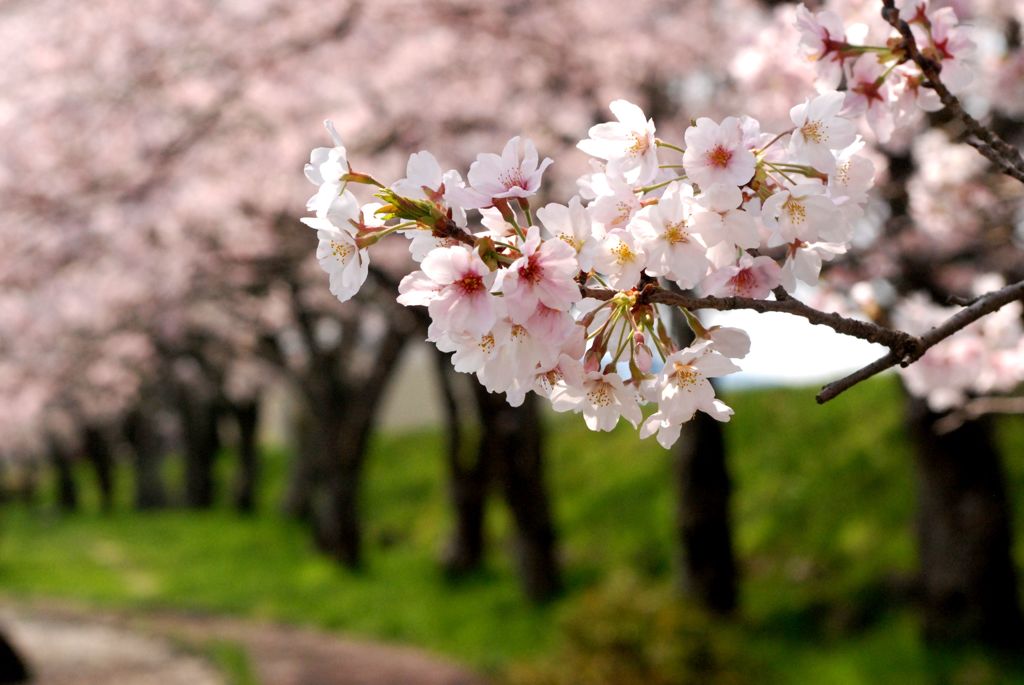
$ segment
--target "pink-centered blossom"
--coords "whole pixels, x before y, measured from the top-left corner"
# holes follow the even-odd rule
[[[697,120],[695,125],[688,128],[684,134],[686,150],[683,156],[683,164],[689,181],[704,187],[719,183],[741,186],[747,183],[753,176],[755,169],[755,159],[753,154],[744,144],[740,120],[735,117],[727,117],[719,124],[709,118],[703,117]]]
[[[488,332],[494,325],[497,319],[494,297],[489,291],[495,277],[477,253],[463,245],[435,249],[421,262],[421,269],[403,278],[399,286],[398,302],[407,306],[428,303],[428,311],[435,324],[441,328],[454,334],[461,333],[480,336]]]
[[[924,54],[940,63],[942,81],[952,93],[960,93],[973,81],[973,71],[966,61],[974,55],[975,45],[964,28],[960,26],[954,9],[950,6],[928,11],[928,30],[920,24],[911,25]]]
[[[847,86],[845,106],[848,113],[855,116],[864,115],[867,122],[881,143],[887,143],[891,137],[895,127],[895,123],[892,106],[893,98],[888,80],[884,78],[886,68],[874,54],[867,53],[860,56],[852,65],[847,76]]]
[[[772,258],[765,256],[754,257],[745,253],[740,258],[737,264],[723,267],[711,273],[701,285],[701,289],[705,294],[713,296],[731,296],[764,299],[781,283],[781,271],[779,266]]]
[[[844,63],[848,57],[843,50],[846,44],[845,30],[842,19],[834,11],[826,10],[814,14],[803,3],[796,8],[797,25],[801,35],[800,49],[807,59],[814,62],[818,76],[819,87],[830,90],[836,89],[842,80]]]
[[[502,293],[509,314],[513,321],[523,323],[533,315],[539,303],[553,310],[566,311],[581,298],[578,286],[574,279],[579,271],[575,250],[567,243],[561,240],[547,240],[542,242],[539,227],[533,226],[527,231],[526,239],[520,247],[521,256],[504,269],[499,270],[492,290]]]

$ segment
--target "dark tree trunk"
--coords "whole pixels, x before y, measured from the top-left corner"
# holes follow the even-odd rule
[[[935,422],[943,416],[930,411],[923,399],[908,399],[908,422],[914,441],[918,500],[917,523],[925,636],[932,641],[976,641],[993,646],[1015,648],[1024,644],[1024,627],[1013,560],[1009,504],[1001,462],[986,420],[972,420],[943,435],[935,434]]]
[[[483,561],[485,508],[489,482],[489,454],[483,443],[475,456],[468,454],[463,438],[462,423],[465,417],[460,410],[455,384],[457,375],[451,365],[449,355],[438,352],[434,356],[437,363],[438,377],[446,423],[448,442],[447,446],[448,486],[454,514],[454,528],[445,551],[443,563],[445,571],[449,576],[458,577],[479,569]]]
[[[403,348],[409,337],[409,332],[392,325],[377,348],[375,361],[368,375],[352,382],[352,386],[335,388],[329,396],[338,398],[330,400],[323,408],[330,417],[341,416],[340,433],[332,430],[333,417],[325,426],[324,434],[328,442],[324,458],[327,470],[325,500],[317,519],[317,539],[322,549],[348,568],[360,568],[363,560],[363,538],[359,507],[359,497],[363,467],[370,437],[387,383],[395,371]]]
[[[104,512],[109,512],[113,510],[114,498],[114,467],[112,451],[108,439],[98,427],[90,426],[85,429],[83,444],[85,455],[94,468],[100,495],[101,507]]]
[[[674,467],[679,496],[677,507],[677,523],[680,546],[680,564],[684,589],[710,612],[725,615],[731,614],[737,606],[737,569],[734,555],[729,507],[732,487],[726,467],[722,424],[703,412],[698,412],[692,421],[685,426],[675,452]]]
[[[534,601],[544,601],[558,594],[563,587],[556,553],[556,536],[544,479],[541,423],[535,395],[529,394],[521,407],[513,408],[507,404],[503,395],[490,394],[481,384],[474,383],[482,427],[480,453],[492,462],[497,482],[511,511],[516,528],[516,553],[522,586],[526,595]]]
[[[325,472],[322,462],[329,448],[323,442],[320,425],[315,419],[313,413],[303,405],[295,420],[296,443],[296,452],[290,465],[287,486],[284,494],[283,509],[286,515],[301,521],[312,522],[314,509],[313,497],[320,475]]]
[[[4,634],[0,631],[0,685],[10,685],[29,682],[30,678],[29,670],[25,662]]]
[[[34,461],[29,461],[22,469],[22,477],[18,494],[21,502],[27,506],[36,506],[38,497],[39,469],[38,464]]]
[[[682,585],[686,592],[709,611],[722,615],[732,614],[737,607],[738,587],[738,571],[734,553],[730,508],[732,488],[727,466],[723,426],[705,413],[699,411],[692,421],[685,425],[675,449],[673,465],[679,496],[676,525],[679,538],[679,564]],[[670,321],[674,340],[681,346],[689,345],[695,337],[678,310],[673,309]]]
[[[239,512],[252,513],[256,505],[256,495],[259,472],[259,460],[257,440],[257,432],[259,416],[259,405],[257,401],[232,404],[232,410],[238,429],[238,457],[239,461],[234,490],[234,505]]]
[[[51,441],[49,448],[49,458],[56,474],[57,492],[57,504],[60,509],[68,512],[77,511],[79,504],[78,488],[74,473],[73,465],[69,453],[55,441]]]
[[[167,491],[163,480],[161,467],[163,460],[160,439],[152,423],[152,418],[148,409],[133,411],[126,419],[124,429],[125,438],[131,447],[135,480],[134,505],[137,510],[151,510],[165,507],[168,502]]]
[[[347,568],[359,569],[363,562],[363,538],[359,507],[359,494],[365,454],[372,425],[372,417],[366,416],[364,412],[358,412],[361,416],[350,415],[337,432],[339,437],[334,441],[334,447],[328,455],[330,461],[327,477],[325,497],[317,521],[317,539],[322,549]]]
[[[179,399],[179,409],[182,419],[185,460],[185,505],[191,508],[210,508],[214,503],[216,489],[214,471],[215,460],[220,447],[218,427],[219,411],[214,402],[193,396],[189,397],[186,390]]]

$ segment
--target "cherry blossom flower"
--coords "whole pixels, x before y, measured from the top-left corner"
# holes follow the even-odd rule
[[[585,373],[580,358],[581,354],[573,354],[561,353],[555,363],[546,368],[542,366],[535,370],[533,390],[540,395],[549,398],[556,387],[568,388],[582,386]]]
[[[898,10],[902,19],[908,22],[913,22],[926,16],[927,6],[927,0],[896,0],[895,5]]]
[[[912,28],[924,54],[940,63],[943,84],[953,93],[960,93],[973,81],[973,71],[966,61],[974,55],[975,45],[963,27],[958,26],[958,20],[954,10],[950,6],[928,11],[928,30],[924,29],[921,24],[913,24]]]
[[[476,252],[462,245],[435,249],[421,262],[421,270],[406,276],[400,284],[398,301],[405,306],[422,304],[425,299],[428,303],[428,310],[433,321],[444,329],[479,336],[488,332],[494,325],[497,318],[493,296],[489,292],[494,276]]]
[[[576,146],[587,154],[607,161],[632,185],[643,185],[652,181],[658,172],[658,160],[655,136],[655,126],[652,119],[648,119],[638,106],[625,100],[614,100],[609,107],[619,121],[598,124],[590,128],[588,138],[579,142]]]
[[[916,65],[906,64],[896,68],[890,78],[895,98],[894,108],[897,113],[897,120],[900,126],[909,125],[922,111],[929,112],[936,112],[943,108],[941,100],[935,91],[924,86],[926,80]]]
[[[541,241],[540,227],[534,226],[529,229],[525,240],[520,248],[521,257],[499,272],[494,284],[494,291],[503,293],[506,306],[513,321],[522,323],[533,315],[539,302],[550,309],[565,311],[581,298],[578,286],[574,279],[579,270],[575,250],[566,242],[558,240]]]
[[[411,258],[416,262],[420,262],[433,250],[440,247],[450,247],[462,244],[454,238],[439,238],[433,235],[432,232],[424,230],[409,230],[401,233],[409,240],[409,249]]]
[[[616,228],[608,233],[595,249],[594,265],[597,270],[604,274],[609,285],[618,290],[628,289],[636,285],[646,264],[646,256],[642,247],[630,231]]]
[[[723,267],[711,273],[701,285],[701,289],[705,294],[715,296],[733,296],[763,299],[781,282],[781,271],[779,266],[772,258],[765,256],[754,257],[745,253],[740,258],[737,264]]]
[[[870,159],[863,155],[857,154],[864,148],[864,141],[859,138],[853,143],[837,153],[835,171],[829,175],[828,188],[829,195],[848,221],[859,218],[863,212],[862,205],[867,202],[869,189],[873,186],[875,168]]]
[[[1015,301],[990,316],[975,322],[954,335],[929,349],[921,359],[899,372],[911,393],[926,398],[932,411],[944,411],[960,405],[971,395],[1010,392],[1024,380],[1024,326],[1021,319],[1024,306]],[[894,324],[912,334],[921,335],[959,311],[960,307],[948,307],[935,304],[924,294],[916,293],[901,301],[893,313]],[[979,294],[1001,287],[1003,280],[1000,276],[981,276],[974,283],[973,292]]]
[[[398,180],[392,185],[392,189],[404,197],[423,199],[428,198],[428,192],[432,195],[437,193],[443,182],[443,171],[433,154],[426,150],[411,154],[407,162],[406,177]]]
[[[707,337],[712,341],[714,350],[730,358],[737,359],[745,357],[750,352],[751,342],[749,336],[745,331],[734,327],[720,326],[713,326],[706,329]]]
[[[503,339],[499,339],[490,359],[485,362],[477,373],[477,377],[489,392],[499,393],[504,392],[511,407],[521,405],[526,393],[532,388],[532,378],[538,365],[553,365],[558,358],[559,350],[548,345],[528,327],[520,324],[509,323],[501,329],[505,334]]]
[[[498,242],[513,243],[518,239],[518,235],[516,227],[509,223],[498,209],[493,207],[489,208],[480,209],[480,224],[486,230],[473,234],[479,237],[487,237]]]
[[[823,89],[833,90],[837,88],[842,80],[844,63],[848,57],[843,50],[846,43],[845,31],[842,19],[834,12],[828,10],[812,14],[805,5],[801,4],[796,9],[797,25],[801,34],[801,49],[806,57],[815,63],[818,75],[818,83]]]
[[[571,313],[551,308],[539,302],[534,312],[525,322],[525,326],[550,350],[575,351],[577,357],[583,356],[585,339],[583,328],[577,325]]]
[[[771,244],[791,243],[797,240],[812,242],[819,240],[819,236],[829,240],[845,240],[848,228],[836,206],[825,194],[827,188],[818,181],[808,181],[779,191],[764,201],[761,217],[766,227],[775,232]]]
[[[790,149],[793,155],[808,162],[819,170],[829,173],[835,168],[835,159],[832,151],[846,148],[854,142],[856,135],[854,121],[838,115],[844,104],[845,94],[831,90],[792,108],[790,115],[795,128],[790,138]]]
[[[333,204],[330,219],[318,217],[304,217],[301,221],[317,231],[318,242],[316,257],[322,269],[329,274],[330,291],[342,302],[351,299],[361,287],[368,275],[369,259],[368,250],[358,248],[353,227],[347,221],[356,221],[361,217],[358,202],[350,192],[344,191]]]
[[[595,199],[588,207],[592,219],[595,225],[595,232],[602,237],[605,232],[626,227],[636,212],[640,210],[642,205],[635,189],[615,174],[601,174],[592,176],[593,183],[592,188],[597,194]]]
[[[625,385],[623,379],[616,373],[604,373],[600,371],[591,371],[586,373],[579,385],[563,383],[557,384],[551,392],[552,407],[559,412],[571,411],[582,414],[589,429],[595,431],[611,431],[617,424],[620,417],[624,418],[635,427],[642,420],[642,416],[636,390]]]
[[[741,191],[735,186],[723,184],[715,184],[703,190],[697,201],[704,210],[696,213],[693,220],[694,231],[698,233],[707,245],[712,246],[722,243],[744,249],[755,248],[760,245],[760,237],[754,217],[740,206],[743,200]]]
[[[508,198],[523,198],[535,195],[540,185],[543,173],[548,166],[554,162],[548,157],[538,164],[538,153],[532,141],[517,136],[508,141],[500,156],[492,153],[481,153],[470,167],[468,178],[472,190],[479,196],[476,201],[465,200],[467,206],[490,206],[493,199]]]
[[[836,255],[846,253],[845,245],[838,243],[805,243],[798,240],[787,246],[786,260],[781,268],[781,285],[789,293],[795,292],[797,280],[809,285],[817,284],[823,261],[831,261]]]
[[[658,403],[658,410],[646,419],[640,429],[640,437],[645,438],[657,433],[657,440],[666,450],[678,440],[682,424],[690,420],[697,411],[703,411],[719,421],[728,421],[733,413],[732,409],[716,398],[709,378],[731,374],[741,369],[723,355],[715,352],[710,341],[703,341],[667,356],[661,371],[654,380],[645,384],[644,391],[646,398]]]
[[[848,75],[848,87],[845,104],[847,113],[857,116],[864,115],[880,143],[887,143],[891,137],[895,127],[895,123],[891,106],[893,99],[889,84],[885,77],[885,67],[874,54],[862,54],[853,64]]]
[[[597,243],[592,238],[594,233],[592,220],[588,209],[583,206],[579,196],[573,196],[567,205],[552,203],[538,209],[535,214],[549,234],[571,246],[578,255],[579,267],[588,272],[593,266],[593,253]]]
[[[692,182],[704,187],[719,183],[741,186],[751,179],[755,170],[755,159],[753,153],[744,146],[740,120],[735,117],[726,117],[719,125],[709,118],[704,117],[697,119],[696,124],[688,128],[685,133],[686,151],[683,156],[683,163],[688,179]]]
[[[309,163],[304,166],[304,174],[311,183],[318,186],[318,190],[307,202],[307,210],[315,212],[317,217],[326,218],[329,211],[341,195],[343,185],[342,176],[349,172],[346,150],[332,122],[328,120],[324,124],[334,143],[333,148],[319,147],[312,150]]]
[[[496,319],[494,326],[489,330],[481,334],[455,333],[446,331],[433,322],[428,332],[428,339],[434,342],[440,351],[452,353],[451,360],[454,369],[461,373],[478,373],[494,358],[499,347],[509,340],[510,323],[501,313],[500,303],[495,303]]]
[[[692,232],[695,203],[692,185],[674,182],[667,187],[657,204],[646,207],[639,212],[630,225],[630,229],[646,255],[646,272],[653,276],[665,276],[679,284],[684,289],[692,288],[704,278],[710,265],[706,255],[706,247],[699,237]]]

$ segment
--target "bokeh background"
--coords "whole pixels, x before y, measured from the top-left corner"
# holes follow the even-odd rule
[[[423,343],[422,322],[393,301],[394,282],[409,264],[403,240],[373,248],[377,272],[354,302],[334,301],[314,258],[315,235],[298,222],[312,189],[300,173],[311,148],[329,143],[322,120],[334,120],[354,166],[384,180],[400,178],[409,153],[429,148],[445,167],[466,169],[473,158],[522,133],[556,161],[545,177],[544,201],[567,201],[588,161],[574,147],[615,98],[629,98],[656,119],[659,136],[679,143],[691,117],[750,114],[767,130],[787,129],[789,108],[813,93],[814,69],[799,56],[794,4],[756,0],[487,0],[179,0],[0,0],[0,582],[5,634],[41,682],[358,683],[686,684],[691,683],[1024,683],[1019,568],[1024,556],[1024,424],[1011,408],[997,417],[935,411],[891,374],[863,384],[824,408],[814,405],[814,384],[873,359],[877,351],[778,315],[708,318],[752,330],[754,353],[723,395],[737,412],[731,423],[696,420],[672,453],[625,427],[600,435],[531,401],[515,411],[452,372],[448,360]],[[997,175],[960,140],[964,132],[940,114],[913,118],[889,146],[872,150],[879,186],[851,254],[831,265],[828,289],[801,294],[820,304],[858,287],[879,322],[915,291],[943,304],[950,294],[967,294],[980,274],[1022,279],[1022,189]],[[947,2],[977,32],[977,77],[965,103],[1013,141],[1020,138],[1024,107],[1023,2]],[[879,2],[850,0],[828,4],[849,19],[877,23]],[[131,656],[134,638],[172,644],[155,662]]]

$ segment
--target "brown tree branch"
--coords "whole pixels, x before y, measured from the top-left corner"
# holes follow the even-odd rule
[[[887,328],[871,322],[844,317],[839,314],[821,311],[787,295],[785,299],[765,300],[741,297],[698,297],[670,291],[655,285],[648,285],[639,295],[641,302],[683,307],[690,310],[711,309],[722,311],[746,309],[761,313],[770,312],[779,312],[801,317],[813,324],[826,326],[842,334],[881,344],[904,353],[910,353],[918,344],[917,338],[902,331]],[[584,296],[608,301],[617,291],[601,288],[581,288]]]
[[[637,293],[637,304],[660,304],[683,307],[690,310],[711,309],[722,311],[747,309],[761,313],[780,312],[803,318],[812,324],[826,326],[841,334],[880,344],[890,348],[885,355],[841,379],[824,386],[816,398],[819,405],[827,402],[853,386],[885,370],[897,365],[905,367],[921,358],[927,350],[981,318],[1014,301],[1024,299],[1024,281],[1020,281],[977,298],[941,324],[919,337],[897,329],[888,328],[869,321],[854,319],[816,309],[790,296],[783,289],[775,289],[776,300],[767,300],[739,297],[698,297],[668,290],[652,282],[646,284]],[[434,234],[439,237],[453,238],[473,247],[476,239],[449,220],[446,225],[435,228]],[[616,295],[618,291],[606,288],[594,288],[581,284],[580,291],[586,297],[607,301]]]
[[[882,17],[903,37],[903,46],[908,56],[921,70],[928,81],[927,85],[934,90],[947,110],[957,119],[962,122],[966,129],[976,139],[967,141],[1005,174],[1024,183],[1024,161],[1019,150],[1004,141],[991,129],[985,126],[964,110],[958,98],[950,92],[940,78],[941,64],[923,54],[920,50],[909,24],[900,17],[895,5],[895,0],[883,0]]]
[[[996,311],[1007,304],[1024,298],[1024,280],[989,293],[977,299],[971,304],[950,317],[944,322],[918,338],[915,338],[916,344],[908,353],[901,354],[896,350],[891,348],[889,353],[874,362],[839,380],[825,386],[817,396],[817,402],[822,403],[829,401],[854,385],[882,371],[898,364],[905,367],[919,359],[927,350],[981,318]]]
[[[826,326],[841,334],[884,345],[890,350],[882,357],[843,378],[824,386],[815,399],[820,403],[825,403],[860,382],[896,365],[905,367],[921,358],[927,350],[981,318],[1014,301],[1024,299],[1024,280],[979,297],[971,304],[950,317],[940,325],[919,337],[896,329],[887,328],[871,322],[848,318],[835,313],[823,312],[789,296],[775,300],[762,300],[740,297],[696,297],[670,291],[653,284],[646,286],[638,295],[638,303],[661,304],[683,307],[690,310],[711,309],[722,311],[744,309],[759,312],[779,312],[801,317],[813,324]],[[584,296],[602,300],[611,299],[617,291],[604,288],[580,287]]]

